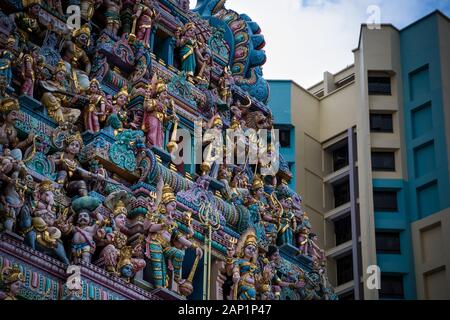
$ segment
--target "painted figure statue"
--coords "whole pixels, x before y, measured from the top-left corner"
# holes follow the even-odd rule
[[[70,123],[75,123],[81,114],[80,110],[69,107],[72,105],[78,100],[79,96],[71,94],[66,84],[67,66],[62,60],[56,65],[53,76],[53,79],[49,80],[41,81],[41,86],[47,91],[42,95],[41,100],[42,104],[46,107],[48,114],[53,120],[59,124]]]
[[[100,122],[104,122],[106,115],[106,98],[102,91],[101,92],[100,83],[96,79],[92,79],[90,83],[89,89],[87,92],[87,94],[89,101],[87,106],[85,106],[84,113],[84,123],[86,131],[93,133],[96,133],[100,131]]]
[[[107,245],[101,250],[100,257],[103,258],[106,270],[114,275],[120,276],[129,282],[138,271],[144,268],[146,264],[145,260],[134,257],[134,253],[141,248],[133,248],[127,245],[128,236],[127,235],[128,230],[126,225],[127,221],[127,212],[126,203],[128,198],[128,194],[124,190],[111,193],[104,202],[105,206],[111,210],[112,214],[110,223],[97,231],[97,237],[101,239]]]
[[[233,300],[256,300],[257,265],[256,263],[258,255],[258,240],[254,230],[250,229],[242,235],[236,249],[237,257],[234,261],[233,272],[233,284],[234,282]]]
[[[30,53],[25,55],[22,62],[21,69],[21,73],[23,81],[20,91],[20,95],[27,95],[33,98],[34,94],[34,90],[36,81],[39,74],[39,70],[38,69],[40,57],[39,50],[41,50],[37,47],[32,48]]]
[[[185,72],[189,76],[194,77],[196,72],[197,64],[197,60],[202,61],[203,63],[204,59],[199,48],[199,44],[196,37],[196,27],[194,23],[188,22],[182,29],[177,31],[177,45],[179,48],[180,66],[180,70]]]
[[[87,182],[94,179],[98,181],[103,181],[107,178],[99,174],[93,173],[82,168],[77,158],[83,145],[82,137],[78,132],[72,135],[67,135],[64,141],[64,150],[48,157],[54,163],[57,169],[57,182],[61,189],[62,187],[69,197],[77,196],[87,196],[88,192]]]
[[[90,43],[91,31],[89,25],[84,25],[79,29],[75,29],[72,34],[72,39],[64,42],[62,57],[65,62],[67,70],[70,76],[72,82],[73,92],[78,93],[83,92],[88,90],[90,84],[89,79],[89,75],[91,71],[91,62],[86,52],[86,50]]]
[[[145,48],[149,48],[150,44],[152,28],[154,24],[159,18],[159,14],[152,8],[153,6],[150,0],[137,0],[134,8],[133,23],[132,32],[130,36],[130,40],[133,41],[136,36],[139,41],[143,44]]]
[[[21,12],[14,13],[10,15],[10,19],[15,23],[18,28],[19,35],[20,41],[20,47],[25,47],[32,34],[35,37],[40,37],[45,29],[46,28],[51,29],[51,26],[45,26],[39,18],[40,13],[42,0],[24,0],[23,4],[25,11]]]
[[[195,243],[187,239],[179,229],[175,220],[176,204],[177,206],[176,198],[170,186],[166,184],[162,191],[161,201],[162,205],[158,212],[154,213],[150,218],[146,220],[146,229],[148,232],[146,251],[146,256],[151,263],[152,276],[155,287],[170,287],[170,280],[168,271],[172,269],[172,278],[178,285],[182,285],[185,280],[181,276],[181,269],[184,258],[184,248],[191,248],[196,250],[196,255],[201,258],[203,252]]]
[[[17,297],[20,291],[21,285],[25,281],[25,277],[21,270],[16,264],[12,266],[8,266],[3,268],[0,279],[0,283],[2,290],[0,293],[0,300],[18,300]]]
[[[0,51],[0,97],[6,97],[6,88],[11,88],[12,76],[12,66],[15,61],[14,46],[15,48],[16,41],[15,37],[11,35],[7,38],[6,48]]]
[[[148,147],[154,146],[161,148],[163,147],[164,137],[164,131],[163,126],[164,122],[176,117],[175,112],[170,116],[167,115],[167,111],[171,109],[174,110],[174,102],[168,93],[166,84],[161,79],[157,79],[156,74],[152,80],[151,86],[149,86],[144,103],[144,115],[142,123],[142,130],[146,133],[147,143]]]
[[[123,130],[125,124],[127,124],[127,118],[128,118],[127,114],[126,107],[129,101],[129,96],[127,87],[123,87],[117,94],[111,104],[107,104],[107,114],[108,114],[106,122],[108,126],[110,126],[114,131],[114,135],[117,135],[118,132]]]

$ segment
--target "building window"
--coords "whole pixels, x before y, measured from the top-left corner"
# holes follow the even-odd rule
[[[337,171],[349,165],[349,164],[348,144],[344,146],[337,149],[332,152],[333,156],[333,171]]]
[[[368,76],[368,81],[369,95],[391,95],[391,78],[387,76]]]
[[[336,259],[337,277],[337,284],[338,286],[349,282],[353,280],[353,266],[351,253],[347,255]]]
[[[391,275],[381,274],[381,287],[379,291],[379,299],[404,299],[403,279],[403,275]]]
[[[372,170],[375,171],[395,171],[395,153],[393,152],[372,152]]]
[[[371,132],[383,132],[392,133],[393,131],[393,121],[392,114],[370,114],[370,126]]]
[[[376,247],[377,253],[384,254],[399,254],[401,253],[400,242],[400,236],[399,232],[376,232]]]
[[[350,196],[349,183],[347,180],[346,182],[339,184],[333,186],[333,191],[334,197],[335,207],[338,207],[347,203],[350,202]]]
[[[374,191],[373,195],[374,203],[374,210],[377,212],[397,212],[398,210],[397,197],[397,192],[395,191]]]
[[[289,129],[281,129],[279,130],[280,146],[283,148],[289,148],[291,144],[290,137],[291,137],[291,133]]]
[[[342,218],[339,219],[334,222],[334,226],[336,242],[336,246],[351,240],[352,239],[351,226],[351,217],[352,216],[348,215],[346,217]]]

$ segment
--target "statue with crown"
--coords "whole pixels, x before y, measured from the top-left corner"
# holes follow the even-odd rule
[[[23,284],[25,281],[25,276],[22,271],[18,265],[14,265],[10,266],[6,266],[1,270],[0,279],[0,300],[18,300],[17,297]]]
[[[186,281],[182,277],[182,266],[186,249],[190,248],[196,251],[197,259],[201,259],[203,252],[196,243],[190,240],[179,228],[175,219],[177,214],[177,200],[170,185],[167,184],[163,187],[161,195],[157,195],[161,202],[157,212],[153,213],[149,213],[144,227],[147,232],[145,254],[150,263],[151,277],[156,288],[167,288],[174,289],[174,284],[181,288]]]

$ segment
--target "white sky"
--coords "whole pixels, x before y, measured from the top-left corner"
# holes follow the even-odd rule
[[[381,21],[391,23],[401,28],[430,12],[438,6],[448,8],[450,0],[303,0],[227,0],[226,7],[240,13],[246,13],[259,24],[266,39],[266,53],[268,58],[263,70],[265,79],[291,79],[307,88],[322,80],[324,70],[334,73],[353,63],[353,56],[352,49],[357,47],[360,28],[360,23],[366,23],[369,17],[367,10],[370,5],[378,5],[381,13]],[[191,0],[191,8],[195,7],[197,0]]]

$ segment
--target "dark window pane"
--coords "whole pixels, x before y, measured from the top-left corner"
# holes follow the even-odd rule
[[[345,204],[349,202],[350,200],[349,181],[333,186],[333,190],[335,203],[335,207],[338,207]]]
[[[400,234],[397,232],[376,232],[376,247],[377,253],[394,254],[399,254],[401,253],[400,242]]]
[[[381,288],[379,292],[379,299],[404,299],[403,280],[403,275],[389,275],[381,274]]]
[[[370,114],[370,127],[372,132],[387,132],[392,133],[393,129],[392,114]]]
[[[398,211],[397,198],[397,192],[395,191],[375,191],[373,192],[374,204],[374,210],[377,212],[394,212]]]
[[[348,216],[347,216],[336,221],[334,223],[336,242],[336,246],[351,240],[352,239],[351,228],[351,218],[349,214]]]
[[[337,274],[337,285],[341,285],[351,281],[353,280],[353,269],[352,258],[351,254],[343,257],[336,259]]]
[[[290,130],[286,130],[284,129],[279,131],[280,142],[280,146],[284,148],[286,148],[290,147]]]
[[[342,147],[333,151],[333,170],[336,171],[345,167],[348,166],[349,163],[348,146],[346,145]]]
[[[375,171],[395,171],[395,156],[394,152],[372,152],[372,170]]]
[[[369,78],[368,76],[368,81],[369,95],[391,95],[391,81],[390,77],[370,76]]]

